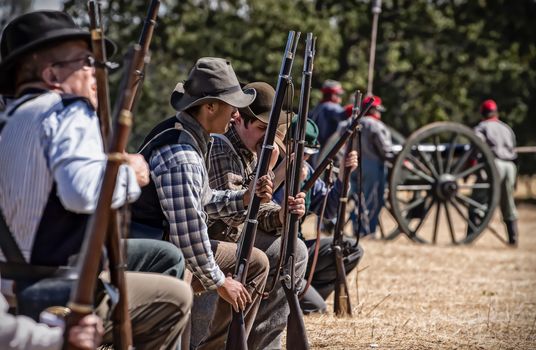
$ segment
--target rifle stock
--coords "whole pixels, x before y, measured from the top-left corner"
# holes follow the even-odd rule
[[[126,109],[124,103],[131,91],[127,89],[122,89],[120,108],[115,119],[116,125],[113,135],[96,209],[90,220],[86,229],[82,246],[79,256],[77,267],[80,276],[85,276],[77,280],[72,290],[68,306],[71,312],[67,318],[65,333],[67,335],[71,326],[76,324],[84,316],[93,312],[95,286],[100,267],[100,261],[102,249],[110,222],[111,204],[119,168],[123,160],[122,152],[126,147],[132,121],[132,114]],[[129,52],[127,68],[127,73],[132,69],[135,61],[141,59],[139,47],[135,47]],[[124,82],[133,78],[132,74],[126,74]],[[71,345],[65,342],[65,348],[72,349]],[[131,86],[129,80],[123,86]]]
[[[119,295],[119,300],[112,313],[114,340],[114,345],[116,349],[129,349],[132,345],[132,331],[128,306],[128,300],[125,274],[124,251],[122,248],[120,238],[120,231],[118,227],[118,214],[116,210],[110,208],[110,219],[107,231],[106,244],[110,261],[110,275],[111,283],[117,288]],[[90,0],[88,4],[90,23],[92,50],[94,56],[97,63],[95,69],[98,102],[97,113],[99,117],[104,149],[106,152],[109,147],[111,128],[110,107],[107,66],[107,59],[105,47],[105,37],[100,4],[95,0]]]
[[[290,81],[290,74],[300,33],[295,34],[295,31],[290,31],[288,37],[282,64],[275,93],[274,99],[270,113],[269,121],[265,135],[254,184],[253,188],[255,188],[259,178],[267,174],[278,124],[279,117],[283,104],[287,87]],[[248,212],[237,249],[237,258],[234,279],[244,284],[246,283],[248,265],[255,239],[257,227],[257,217],[260,205],[260,199],[255,193],[251,198],[248,208]],[[232,310],[232,319],[229,327],[226,345],[226,350],[242,350],[247,349],[247,334],[244,324],[244,316],[242,311],[236,312]]]
[[[338,316],[352,315],[351,300],[349,296],[348,286],[346,278],[346,273],[343,260],[344,256],[343,251],[343,246],[344,226],[346,222],[346,208],[347,204],[351,169],[348,167],[343,167],[342,188],[337,210],[337,220],[332,243],[332,247],[334,254],[337,275],[335,283],[334,312]],[[355,95],[354,104],[352,114],[353,119],[357,119],[359,112],[359,107],[361,103],[361,94],[358,90]],[[345,158],[349,155],[353,148],[353,141],[351,137],[346,143]]]

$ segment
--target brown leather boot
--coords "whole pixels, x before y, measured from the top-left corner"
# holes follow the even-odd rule
[[[509,221],[505,221],[506,229],[507,227],[508,237],[508,241],[509,245],[513,246],[517,246],[518,240],[518,233],[517,220],[513,220]]]

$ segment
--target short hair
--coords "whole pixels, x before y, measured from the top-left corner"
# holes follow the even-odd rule
[[[251,115],[241,113],[240,115],[244,122],[244,126],[247,128],[249,124],[254,122],[255,120],[259,120],[259,119]]]
[[[65,43],[66,42],[57,42],[57,41],[41,47],[22,56],[15,68],[16,72],[16,86],[26,83],[32,82],[41,81],[41,73],[46,68],[49,63],[59,59],[55,53],[57,48]]]

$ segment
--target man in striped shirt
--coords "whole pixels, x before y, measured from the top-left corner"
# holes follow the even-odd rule
[[[96,207],[106,163],[98,117],[95,111],[97,100],[94,61],[90,48],[91,34],[79,28],[66,13],[54,11],[40,11],[23,15],[15,19],[4,29],[1,40],[0,94],[11,97],[4,111],[0,113],[0,120],[6,121],[0,135],[0,205],[7,226],[27,262],[33,265],[57,266],[66,265],[80,250],[87,222]],[[182,272],[182,256],[171,244],[138,240],[129,246],[126,262],[129,269],[148,272],[167,273],[175,277],[152,273],[129,272],[125,274],[134,345],[138,349],[172,348],[184,328],[193,298],[189,286],[177,278]],[[23,275],[17,282],[18,311],[37,317],[35,304],[59,301],[66,291],[67,299],[73,280],[68,278],[47,278],[37,281]],[[126,163],[120,166],[111,207],[116,208],[136,199],[140,193],[140,187],[148,183],[148,166],[140,155],[125,155]],[[104,343],[112,342],[112,323],[108,318],[105,324]],[[95,309],[101,318],[110,310],[105,298]],[[25,304],[24,296],[29,294],[40,297]],[[115,47],[109,42],[108,50]]]

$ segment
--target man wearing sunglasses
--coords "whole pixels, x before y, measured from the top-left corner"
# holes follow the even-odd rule
[[[95,109],[98,105],[93,57],[89,48],[90,33],[79,28],[67,14],[54,11],[40,11],[23,15],[10,22],[4,30],[0,42],[0,94],[10,98],[5,110],[0,113],[0,119],[5,125],[0,130],[0,208],[7,226],[27,262],[33,266],[67,266],[80,250],[87,223],[97,204],[106,161],[98,120]],[[128,243],[126,264],[129,270],[159,273],[126,272],[126,282],[134,345],[138,349],[172,348],[183,330],[193,297],[189,286],[177,278],[183,276],[184,262],[179,250],[165,242],[142,240]],[[66,302],[73,280],[29,277],[24,275],[16,284],[19,312],[36,318],[39,308]],[[142,187],[148,183],[148,167],[142,156],[125,154],[126,163],[120,166],[111,207],[117,208],[138,198]],[[103,318],[109,309],[106,296],[96,307],[97,314]],[[111,322],[107,321],[105,325],[104,343],[112,342]],[[107,41],[107,51],[113,53],[116,45]],[[31,303],[25,302],[28,295],[36,297]],[[1,253],[0,260],[5,260]]]

